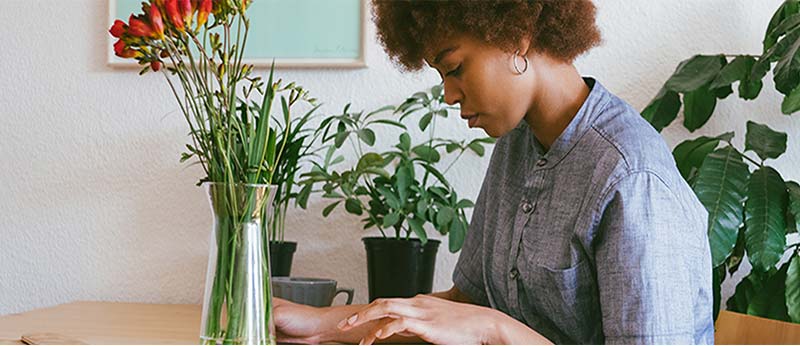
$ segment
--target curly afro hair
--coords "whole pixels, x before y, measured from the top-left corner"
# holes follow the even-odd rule
[[[433,50],[446,40],[464,33],[509,52],[514,52],[519,42],[524,38],[530,38],[533,50],[570,63],[577,57],[600,43],[601,37],[595,22],[596,9],[591,0],[460,0],[456,1],[428,0],[372,0],[372,18],[377,28],[378,38],[393,61],[409,71],[418,70],[424,66],[424,57],[434,54]]]

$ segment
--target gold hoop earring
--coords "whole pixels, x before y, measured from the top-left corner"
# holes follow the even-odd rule
[[[522,56],[524,60],[525,64],[523,69],[521,71],[520,69],[517,65],[517,59],[516,59],[519,54],[520,50],[519,49],[514,53],[513,60],[513,64],[516,71],[519,75],[523,74],[527,71],[529,64],[528,58],[526,56]]]

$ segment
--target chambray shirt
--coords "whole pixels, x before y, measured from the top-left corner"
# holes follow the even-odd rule
[[[713,344],[712,291],[712,266],[706,230],[707,212],[681,176],[667,146],[660,136],[634,109],[591,78],[583,78],[592,91],[567,128],[546,153],[525,122],[497,141],[453,276],[455,286],[478,304],[497,309],[524,323],[553,342],[561,344],[646,343]]]

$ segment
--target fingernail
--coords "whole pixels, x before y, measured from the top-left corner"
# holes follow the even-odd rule
[[[348,320],[343,320],[339,322],[337,326],[338,329],[342,329],[345,325],[347,321]]]
[[[364,345],[365,343],[365,339],[361,339],[359,343],[359,345]]]
[[[358,317],[358,315],[354,315],[349,318],[348,317],[347,323],[352,325],[353,324],[355,323]]]
[[[377,338],[381,338],[380,337],[382,333],[382,330],[378,330],[375,334],[376,339]]]

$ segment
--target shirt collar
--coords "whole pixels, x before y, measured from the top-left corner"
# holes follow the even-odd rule
[[[542,145],[538,142],[524,119],[520,123],[515,130],[523,130],[529,132],[529,141],[531,148],[538,154],[537,156],[546,160],[546,166],[551,166],[556,164],[562,160],[587,130],[591,128],[594,123],[602,112],[609,99],[609,91],[603,87],[601,83],[590,77],[583,77],[584,82],[590,87],[590,93],[576,114],[564,130],[552,144],[549,151],[545,153]]]

